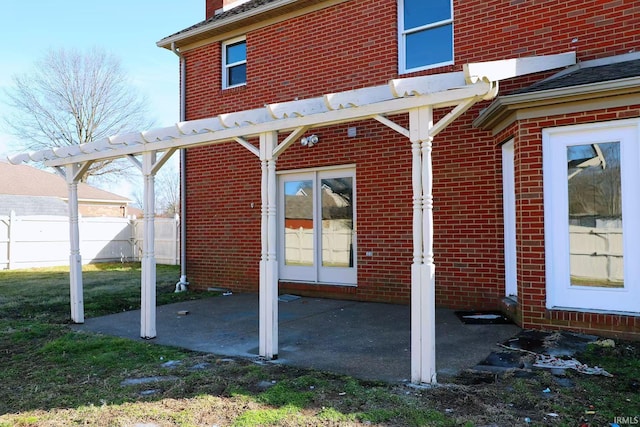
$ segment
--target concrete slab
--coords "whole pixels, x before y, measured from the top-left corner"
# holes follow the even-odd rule
[[[405,382],[410,380],[410,306],[404,305],[360,302],[302,297],[289,302],[279,302],[279,359],[273,362],[349,375],[363,379],[391,382]],[[254,294],[235,294],[157,307],[157,337],[150,342],[227,356],[254,358],[258,356],[258,296]],[[519,328],[513,324],[481,325],[464,325],[454,314],[453,310],[436,309],[436,362],[439,382],[446,382],[446,378],[457,374],[462,370],[473,367],[487,357],[501,343],[520,332]],[[140,311],[136,310],[97,318],[85,319],[84,325],[74,325],[75,329],[140,340]],[[188,311],[188,315],[178,313]]]

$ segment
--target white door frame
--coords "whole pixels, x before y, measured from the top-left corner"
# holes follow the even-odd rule
[[[640,201],[637,184],[640,180],[640,118],[545,129],[542,134],[543,146],[544,206],[547,297],[547,308],[567,308],[582,311],[598,311],[636,313],[639,311],[640,291],[640,240],[632,236],[640,236]],[[624,287],[616,288],[570,285],[570,252],[568,210],[568,181],[566,148],[573,145],[602,144],[611,142],[620,142],[622,194]]]
[[[512,139],[502,145],[503,199],[504,239],[505,286],[505,297],[516,298],[518,294],[517,285],[517,263],[516,230],[515,175],[515,161],[514,140]]]

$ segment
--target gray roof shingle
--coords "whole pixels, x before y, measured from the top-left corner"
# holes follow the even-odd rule
[[[67,203],[60,199],[55,197],[35,196],[28,196],[0,194],[0,216],[9,216],[11,211],[14,211],[17,216],[41,215],[64,216],[68,216],[68,208]]]
[[[222,21],[232,16],[238,15],[248,11],[276,1],[277,0],[251,0],[226,11],[215,15],[208,19],[200,22],[173,34],[163,38],[163,40],[169,38],[185,33],[208,24],[215,21]]]
[[[9,195],[31,196],[54,197],[65,199],[68,197],[68,188],[65,180],[60,176],[26,165],[12,165],[6,162],[0,161],[0,194]],[[81,182],[78,186],[78,197],[82,200],[98,200],[125,203],[130,201],[128,198],[103,190],[97,188]]]
[[[579,68],[572,72],[538,82],[532,85],[517,91],[514,94],[528,93],[541,91],[589,84],[635,77],[640,76],[640,59],[598,66]]]

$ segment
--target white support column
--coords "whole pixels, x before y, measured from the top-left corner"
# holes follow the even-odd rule
[[[433,249],[432,145],[430,131],[433,126],[432,107],[427,106],[410,110],[410,137],[412,144],[413,218],[413,245],[414,251],[412,268],[411,301],[411,375],[413,383],[436,383],[435,348],[435,269]]]
[[[78,202],[78,184],[79,178],[77,177],[78,167],[74,164],[66,165],[66,172],[64,173],[68,187],[68,198],[70,245],[70,255],[69,259],[70,277],[70,294],[71,316],[73,322],[78,323],[84,323],[83,281],[82,276],[82,262],[80,252],[79,223]]]
[[[143,235],[143,252],[141,264],[141,337],[145,339],[156,338],[156,280],[155,239],[154,219],[155,215],[155,171],[156,152],[143,152],[142,170],[144,182],[143,217],[144,228]]]
[[[261,209],[261,251],[259,299],[260,303],[259,314],[259,355],[269,359],[276,359],[278,355],[278,272],[276,240],[277,229],[276,224],[276,160],[273,155],[274,150],[277,145],[277,132],[269,132],[260,134],[260,156],[262,172],[261,189],[262,200]]]
[[[413,212],[413,260],[411,268],[411,378],[413,383],[420,382],[422,366],[421,361],[421,336],[420,332],[421,322],[421,293],[422,289],[421,266],[423,263],[422,240],[423,236],[422,231],[423,224],[422,217],[422,165],[420,141],[416,138],[411,138],[412,150],[412,178],[413,198],[412,202]],[[411,122],[413,122],[414,111],[410,111]]]

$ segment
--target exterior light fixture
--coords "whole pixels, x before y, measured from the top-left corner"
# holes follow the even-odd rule
[[[301,138],[301,145],[309,147],[313,146],[319,142],[319,138],[317,135],[313,134],[309,136]]]

